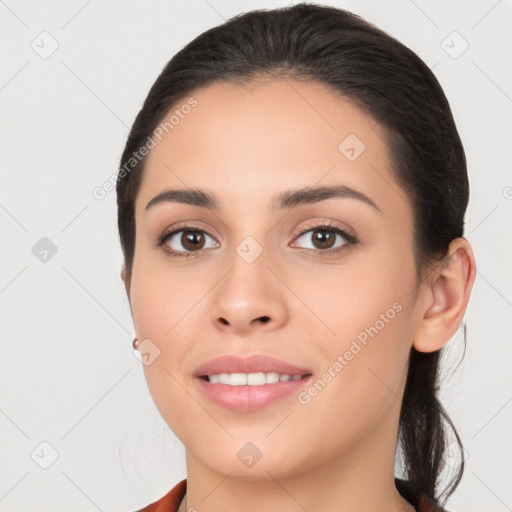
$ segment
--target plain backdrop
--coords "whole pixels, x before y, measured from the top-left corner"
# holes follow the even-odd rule
[[[180,1],[69,0],[30,2],[7,0],[0,2],[2,65],[0,73],[2,185],[0,189],[1,252],[0,299],[2,336],[0,426],[1,431],[0,510],[4,512],[133,511],[159,498],[186,475],[183,447],[166,425],[151,400],[140,363],[132,354],[133,327],[125,291],[119,276],[122,260],[118,238],[115,190],[99,201],[91,191],[116,173],[128,131],[152,83],[170,58],[196,35],[242,11],[285,6],[288,2],[207,0]],[[511,380],[511,235],[512,51],[511,0],[454,1],[398,0],[392,2],[339,0],[324,3],[354,11],[411,47],[435,72],[449,100],[467,155],[471,192],[465,232],[475,251],[478,273],[466,316],[468,345],[464,360],[460,332],[449,342],[442,399],[466,445],[466,470],[462,482],[446,506],[452,512],[504,512],[512,509],[511,472],[512,391]]]

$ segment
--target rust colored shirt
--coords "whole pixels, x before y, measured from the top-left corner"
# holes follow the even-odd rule
[[[395,484],[402,497],[412,504],[417,512],[448,512],[442,508],[432,499],[417,490],[410,482],[400,479],[395,478]],[[187,480],[183,479],[171,489],[168,493],[158,500],[136,512],[177,512],[180,503],[186,493]]]

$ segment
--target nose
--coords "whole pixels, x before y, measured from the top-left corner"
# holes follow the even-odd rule
[[[286,306],[286,289],[282,282],[276,277],[276,269],[269,270],[267,259],[264,252],[254,261],[249,263],[235,253],[231,261],[231,268],[215,287],[211,299],[211,319],[217,329],[239,336],[248,336],[254,331],[268,331],[278,329],[284,325],[288,318],[288,310]]]

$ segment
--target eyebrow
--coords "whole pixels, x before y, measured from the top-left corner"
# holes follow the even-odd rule
[[[372,207],[381,213],[382,212],[375,202],[364,194],[354,189],[344,185],[331,185],[333,186],[309,187],[286,190],[273,198],[271,204],[274,211],[295,207],[301,205],[311,204],[333,198],[350,198],[358,200]],[[145,212],[159,204],[172,202],[177,203],[187,204],[211,210],[218,210],[219,203],[215,195],[197,188],[189,188],[187,189],[169,189],[162,192],[149,201],[145,208]]]

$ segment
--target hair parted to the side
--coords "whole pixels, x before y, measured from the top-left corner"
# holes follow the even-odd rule
[[[313,4],[299,4],[286,8],[253,11],[241,14],[201,34],[188,44],[169,61],[155,82],[133,124],[121,160],[121,168],[142,147],[171,108],[186,100],[196,89],[220,82],[247,84],[258,78],[283,78],[320,83],[348,99],[378,122],[386,138],[396,179],[406,192],[414,213],[415,256],[419,283],[433,266],[442,261],[452,240],[463,236],[465,211],[469,200],[469,191],[465,155],[448,102],[435,76],[417,55],[397,40],[356,15],[341,9]],[[438,398],[440,350],[432,353],[422,353],[411,348],[408,376],[400,414],[399,438],[404,474],[418,489],[440,502],[454,491],[461,479],[464,468],[463,460],[443,493],[437,490],[443,466],[449,428],[462,452],[462,442]],[[135,204],[146,159],[142,159],[127,173],[119,174],[117,184],[118,225],[128,283],[131,276],[135,246]]]

